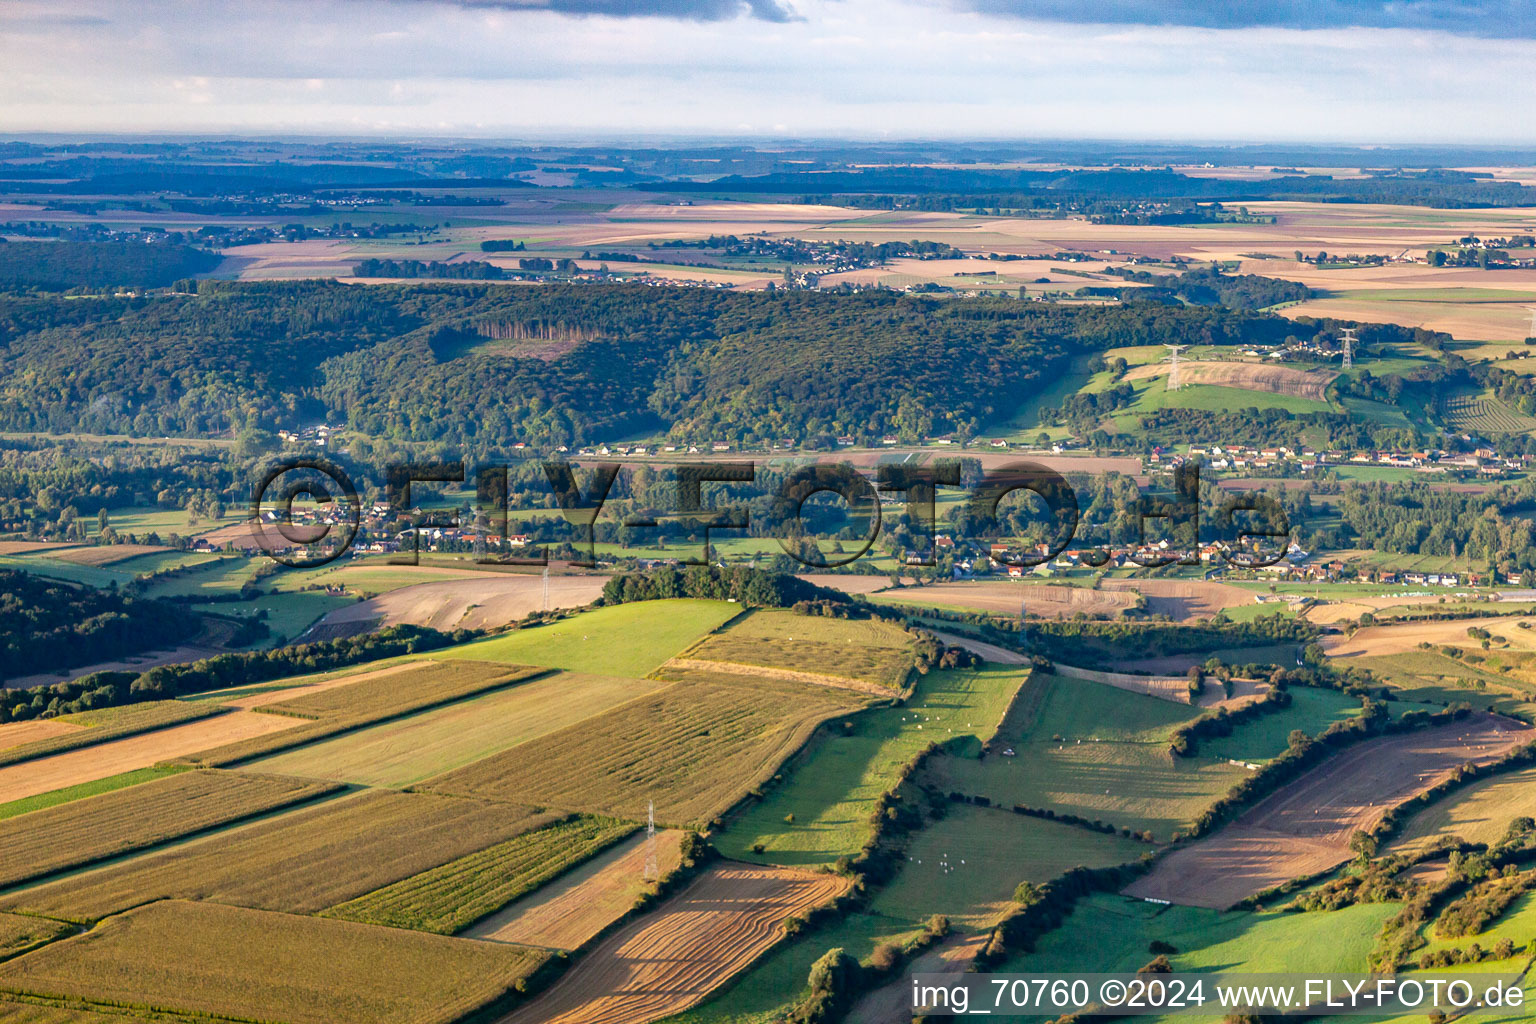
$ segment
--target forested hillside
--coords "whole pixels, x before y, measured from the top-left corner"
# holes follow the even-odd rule
[[[0,241],[0,288],[36,288],[55,292],[80,287],[164,287],[176,280],[211,270],[221,262],[221,256],[185,245],[134,241]]]
[[[120,596],[112,592],[68,585],[22,572],[0,569],[0,679],[18,677],[46,670],[55,671],[115,658],[180,641],[198,631],[197,618],[172,604]]]
[[[0,319],[0,429],[153,434],[220,433],[326,417],[380,438],[493,448],[515,442],[588,444],[659,424],[678,440],[831,440],[844,434],[870,440],[973,432],[1014,410],[1076,354],[1121,345],[1270,343],[1316,330],[1304,323],[1219,308],[1139,302],[1120,306],[1064,306],[997,298],[957,303],[885,292],[716,292],[697,289],[578,285],[523,289],[452,283],[358,287],[316,282],[234,284],[203,282],[198,293],[128,300],[30,300]]]

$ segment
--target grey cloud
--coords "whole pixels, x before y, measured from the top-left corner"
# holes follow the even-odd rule
[[[955,0],[960,7],[984,13],[1008,15],[1035,20],[1084,24],[1116,24],[1233,29],[1267,27],[1318,29],[1358,27],[1429,30],[1489,38],[1527,39],[1536,37],[1536,5],[1527,0]]]

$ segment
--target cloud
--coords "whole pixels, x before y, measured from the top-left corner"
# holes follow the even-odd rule
[[[733,20],[746,13],[758,20],[781,23],[798,20],[793,11],[776,0],[629,0],[413,0],[413,2],[444,2],[463,7],[483,7],[508,10],[544,11],[576,16],[601,16],[626,18],[655,17],[708,22]]]
[[[1365,28],[1427,30],[1489,38],[1527,39],[1536,37],[1536,7],[1527,0],[956,0],[958,6],[981,13],[1013,16],[1026,19],[1081,24],[1117,24],[1234,29],[1269,27],[1295,29]]]

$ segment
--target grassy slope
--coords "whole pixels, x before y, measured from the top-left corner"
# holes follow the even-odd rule
[[[538,665],[607,675],[640,677],[648,674],[704,634],[716,628],[741,611],[740,606],[726,602],[681,599],[643,602],[602,608],[567,619],[435,653],[434,658],[456,658]]]
[[[835,728],[786,773],[784,781],[732,822],[716,842],[728,856],[787,865],[828,865],[842,855],[856,853],[869,836],[868,817],[876,799],[892,785],[900,769],[929,743],[960,739],[973,755],[998,722],[1025,673],[1015,668],[994,666],[981,669],[932,672],[917,681],[915,694],[901,707],[876,708],[848,718],[852,730]],[[751,847],[760,842],[766,847],[763,856],[752,855]]]

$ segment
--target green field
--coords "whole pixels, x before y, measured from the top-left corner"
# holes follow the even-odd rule
[[[703,821],[723,812],[774,773],[782,761],[802,745],[816,725],[828,717],[854,710],[864,703],[851,691],[764,679],[681,671],[669,674],[680,682],[425,783],[432,791],[532,802],[569,810],[641,819],[653,800],[658,821],[679,825]]]
[[[1531,693],[1531,684],[1469,663],[1466,658],[1452,658],[1435,651],[1414,651],[1400,654],[1351,658],[1351,663],[1371,670],[1394,687],[1399,700],[1446,705],[1463,701],[1475,707],[1536,721],[1536,694]]]
[[[1362,973],[1380,926],[1400,909],[1398,904],[1362,904],[1338,911],[1297,914],[1226,912],[1175,906],[1162,906],[1112,894],[1098,894],[1083,899],[1059,928],[1040,939],[1036,952],[1015,954],[998,971],[1136,971],[1153,958],[1147,946],[1155,939],[1171,944],[1181,952],[1169,956],[1176,969],[1268,972],[1283,968],[1289,972]]]
[[[170,1009],[201,1018],[286,1021],[290,1024],[378,1024],[381,1020],[447,1024],[509,997],[516,983],[537,968],[543,954],[506,944],[475,942],[352,923],[291,916],[202,903],[168,902],[153,904],[110,919],[88,933],[46,947],[0,965],[0,986],[12,991],[79,1000],[105,1007]]]
[[[537,665],[605,675],[644,677],[699,638],[740,613],[741,606],[726,602],[679,599],[639,602],[601,608],[569,618],[435,653],[433,657],[470,659]]]
[[[990,666],[978,669],[934,671],[918,679],[913,695],[901,706],[876,708],[850,716],[823,731],[809,750],[784,773],[784,780],[736,816],[714,842],[727,856],[760,862],[799,866],[831,865],[839,856],[855,854],[870,836],[869,816],[876,800],[893,786],[900,769],[932,742],[949,743],[960,753],[975,758],[983,741],[989,738],[1028,671],[1014,667]],[[764,854],[753,854],[752,846],[762,843]]]
[[[424,794],[370,791],[337,798],[232,829],[158,853],[147,853],[82,874],[16,891],[0,900],[1,908],[86,923],[156,899],[205,899],[234,905],[294,913],[314,913],[546,824],[549,819],[524,807]]]
[[[1487,951],[1502,938],[1510,938],[1517,950],[1525,950],[1536,938],[1536,893],[1529,892],[1518,898],[1501,917],[1480,933],[1452,938],[1437,937],[1433,922],[1424,926],[1420,936],[1426,940],[1426,945],[1410,953],[1410,960],[1415,960],[1422,955],[1450,948],[1467,949],[1474,941]],[[1514,961],[1504,961],[1510,965]]]
[[[333,786],[295,779],[225,772],[205,771],[179,773],[135,786],[41,810],[0,821],[0,846],[7,854],[0,862],[0,888],[10,888],[24,882],[208,830],[315,798],[337,789]]]
[[[1042,675],[999,733],[996,745],[1016,748],[1016,757],[991,756],[981,761],[947,756],[930,761],[930,772],[941,791],[983,796],[998,806],[1048,807],[1137,831],[1150,830],[1162,841],[1185,825],[1247,773],[1242,768],[1200,758],[1176,759],[1168,753],[1168,737],[1176,726],[1200,715],[1201,710],[1090,682]]]
[[[639,825],[607,819],[577,816],[546,826],[440,866],[324,911],[322,916],[452,935],[521,897],[634,832]]]
[[[1139,415],[1161,409],[1179,408],[1222,412],[1249,408],[1266,409],[1282,409],[1296,414],[1333,411],[1333,407],[1325,402],[1307,398],[1241,388],[1204,384],[1185,384],[1176,391],[1167,390],[1165,377],[1130,382],[1137,396],[1132,403],[1113,414],[1123,429],[1132,425]]]
[[[245,764],[249,770],[333,780],[368,786],[401,788],[455,769],[610,710],[642,694],[666,686],[660,682],[564,672],[557,673],[407,717],[364,728]]]
[[[876,894],[870,904],[871,912],[898,920],[919,921],[934,913],[947,914],[959,927],[986,928],[1010,905],[1013,892],[1021,881],[1045,882],[1076,866],[1101,867],[1134,861],[1152,849],[1148,845],[1070,825],[967,804],[951,804],[945,816],[912,837],[905,848],[906,860],[897,876]]]
[[[1315,736],[1333,722],[1357,716],[1362,709],[1358,699],[1336,691],[1294,686],[1289,690],[1292,700],[1291,706],[1237,726],[1230,736],[1204,739],[1199,742],[1199,755],[1224,759],[1228,758],[1250,762],[1263,762],[1278,756],[1287,749],[1289,733],[1296,728]]]

